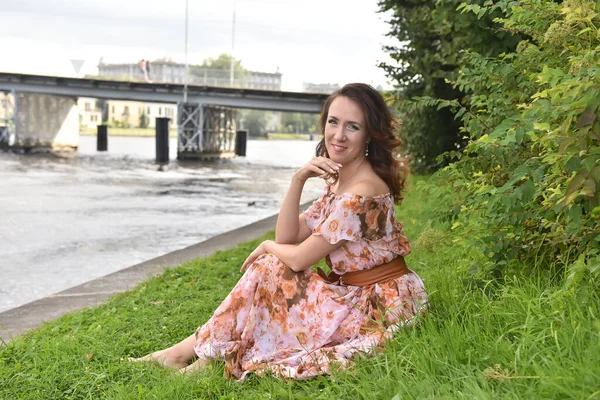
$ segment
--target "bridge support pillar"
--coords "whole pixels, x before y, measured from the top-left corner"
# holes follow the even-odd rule
[[[155,131],[156,135],[155,137],[156,151],[156,163],[161,164],[169,164],[169,124],[170,118],[164,118],[156,117]]]
[[[0,92],[0,149],[8,149],[14,140],[14,133],[15,129],[14,118],[14,97],[8,92]]]
[[[13,115],[14,127],[14,138],[11,142],[10,148],[28,151],[72,151],[77,149],[79,142],[79,115],[76,97],[18,92],[13,91],[14,105]]]
[[[236,155],[241,156],[246,156],[246,152],[248,136],[249,132],[248,130],[237,130],[236,135],[235,151]]]
[[[235,138],[236,134],[235,109],[228,107],[209,105],[198,103],[179,103],[178,108],[178,160],[196,160],[231,157],[235,156]]]
[[[108,149],[108,126],[106,125],[97,125],[97,151],[107,151]]]

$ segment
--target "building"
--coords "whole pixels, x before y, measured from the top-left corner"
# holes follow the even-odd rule
[[[282,74],[278,72],[272,73],[253,71],[247,71],[241,76],[234,76],[234,81],[232,86],[231,83],[230,70],[204,68],[199,66],[189,66],[188,83],[199,85],[248,88],[256,89],[277,90],[281,90],[281,80]],[[181,84],[185,83],[185,65],[167,60],[150,61],[149,76],[150,81],[155,82],[174,83]],[[102,78],[121,80],[133,80],[144,81],[145,77],[138,63],[116,64],[106,64],[102,62],[98,65],[98,76]]]
[[[110,125],[124,127],[140,127],[143,113],[148,119],[146,127],[155,128],[155,117],[167,117],[174,121],[177,117],[177,106],[173,104],[143,103],[130,101],[108,101],[104,112],[105,118]],[[242,76],[234,76],[233,87],[281,91],[282,74],[278,72],[272,73],[253,71],[245,71]],[[149,79],[153,82],[159,82],[181,84],[185,83],[185,65],[168,60],[157,60],[149,62]],[[193,85],[220,86],[227,87],[231,86],[230,70],[204,68],[199,66],[189,66],[188,83]],[[104,79],[145,81],[145,76],[138,63],[106,64],[101,61],[98,66],[98,76]],[[81,124],[90,127],[95,127],[96,117],[86,110],[95,107],[85,102],[80,104]],[[278,120],[273,120],[271,125],[275,126]]]
[[[143,77],[139,67],[137,64],[105,64],[101,62],[98,66],[98,76],[102,78],[122,80],[143,80]]]
[[[149,63],[149,80],[155,82],[165,82],[183,84],[185,80],[185,69],[184,65],[165,60],[160,60]],[[101,62],[98,66],[98,73],[99,77],[120,80],[132,80],[145,81],[145,76],[138,63],[112,64],[105,64]]]
[[[13,129],[13,123],[12,119],[14,115],[14,97],[10,93],[0,92],[0,147],[4,147],[8,145],[10,141],[10,133]]]
[[[270,73],[253,71],[249,71],[250,76],[250,80],[248,88],[258,89],[277,90],[281,90],[281,78],[282,74],[278,72],[274,73]]]
[[[12,118],[14,107],[14,99],[12,94],[4,92],[0,92],[0,125],[6,125],[5,120],[8,120]]]
[[[80,125],[92,129],[96,129],[97,125],[102,124],[102,111],[98,105],[97,99],[91,98],[80,97],[77,102],[78,104],[80,120]]]
[[[191,71],[188,83],[192,84],[212,86],[231,87],[256,89],[271,90],[281,90],[281,80],[282,74],[278,72],[272,73],[253,71],[246,71],[241,75],[234,76],[233,84],[231,84],[230,70],[222,70],[199,67],[194,67]]]
[[[171,119],[172,124],[177,116],[177,104],[150,103],[146,103],[130,101],[107,101],[108,115],[108,123],[113,126],[118,126],[126,128],[140,127],[155,128],[156,117],[166,117]],[[141,123],[143,122],[142,114],[147,119],[145,124]]]
[[[320,93],[331,93],[336,91],[341,88],[339,84],[321,83],[318,84],[314,83],[308,83],[304,82],[303,85],[303,92]]]
[[[166,103],[146,103],[131,101],[123,101],[115,100],[103,101],[93,98],[79,98],[78,103],[80,119],[80,126],[91,129],[95,129],[98,125],[102,124],[103,116],[106,123],[113,127],[135,128],[142,127],[151,128],[155,128],[156,117],[166,117],[171,119],[172,124],[176,118],[177,105]],[[145,116],[143,120],[142,115]]]

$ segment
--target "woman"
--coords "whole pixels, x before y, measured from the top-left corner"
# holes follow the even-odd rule
[[[382,344],[398,327],[409,324],[424,309],[427,299],[421,279],[404,264],[403,257],[412,250],[395,217],[394,204],[400,201],[407,169],[394,153],[400,142],[394,135],[395,121],[380,94],[367,84],[348,84],[327,99],[320,118],[320,128],[324,138],[317,146],[317,156],[295,173],[281,208],[276,227],[276,241],[264,241],[251,253],[241,267],[245,274],[209,320],[192,335],[174,346],[134,360],[150,360],[185,371],[201,368],[212,359],[226,360],[226,376],[242,380],[251,372],[262,374],[269,371],[280,377],[303,379],[348,366],[355,352],[371,352]],[[304,213],[299,213],[300,198],[305,182],[314,177],[324,177],[328,183],[319,199]],[[314,272],[311,267],[324,257],[333,273]],[[193,364],[186,364],[195,357],[199,357]]]

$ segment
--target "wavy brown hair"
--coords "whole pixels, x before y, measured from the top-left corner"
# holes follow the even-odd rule
[[[329,109],[334,99],[340,96],[346,97],[357,102],[365,115],[365,126],[369,140],[368,145],[368,160],[379,177],[387,183],[396,204],[402,200],[402,194],[409,171],[407,160],[397,156],[397,152],[402,142],[395,134],[398,124],[380,93],[371,86],[363,83],[350,83],[328,96],[321,113],[319,123],[319,128],[323,137],[316,147],[316,155],[329,158],[326,148],[324,135]]]

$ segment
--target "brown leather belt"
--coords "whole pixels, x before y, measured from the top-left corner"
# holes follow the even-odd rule
[[[326,281],[330,283],[345,286],[366,286],[397,278],[412,272],[407,267],[403,256],[399,256],[390,262],[380,265],[370,269],[351,272],[348,272],[340,276],[332,271],[328,275],[319,267],[317,271],[318,275]]]

